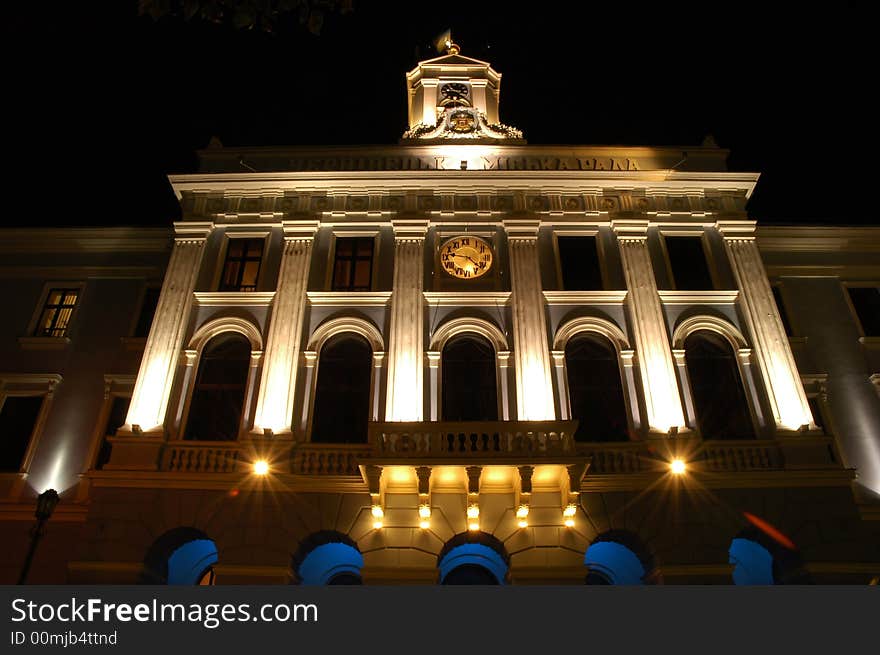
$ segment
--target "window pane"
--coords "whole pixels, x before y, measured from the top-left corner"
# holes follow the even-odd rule
[[[227,261],[224,273],[222,287],[223,290],[237,290],[239,285],[239,281],[238,279],[240,267],[240,262],[235,260],[231,261]]]
[[[49,292],[46,303],[49,305],[59,305],[63,296],[63,291],[54,289]]]
[[[777,286],[772,286],[772,290],[778,311],[787,336],[793,336],[793,333],[789,318],[783,301],[780,288]]]
[[[558,245],[564,290],[602,290],[603,286],[595,237],[558,237]]]
[[[230,239],[227,250],[227,259],[232,258],[240,258],[243,254],[244,248],[246,245],[245,241],[241,239]]]
[[[264,242],[262,239],[246,239],[246,245],[247,251],[246,256],[249,258],[254,258],[258,259],[261,258]]]
[[[256,288],[257,281],[260,267],[260,261],[248,261],[245,265],[244,272],[242,279],[241,285],[242,290],[252,290]]]
[[[752,439],[754,435],[748,403],[732,348],[724,339],[711,332],[701,331],[689,336],[685,341],[685,360],[699,426],[705,439]]]
[[[235,440],[238,435],[250,361],[250,343],[239,334],[225,333],[214,338],[206,346],[199,361],[197,377],[191,400],[185,435],[184,439],[207,440]]]
[[[666,246],[674,281],[675,288],[679,290],[712,290],[714,287],[706,260],[701,237],[680,237],[670,236],[665,239]]]
[[[335,257],[333,268],[333,279],[331,285],[332,290],[339,291],[363,291],[371,289],[373,244],[373,238],[369,237],[360,238],[336,238]]]
[[[355,274],[353,283],[353,287],[358,289],[369,290],[371,279],[371,261],[357,261],[355,268]]]
[[[364,338],[354,335],[343,334],[330,340],[322,347],[318,362],[318,377],[316,385],[315,411],[312,429],[312,441],[319,443],[366,443],[371,401],[370,392],[372,369],[372,349]]]
[[[56,317],[55,324],[55,328],[52,336],[64,336],[70,317],[72,313],[72,309],[66,307],[61,309],[60,309]]]
[[[46,309],[43,313],[38,328],[38,334],[42,336],[50,336],[57,311],[56,309]]]
[[[494,349],[489,342],[479,337],[469,335],[450,340],[443,349],[441,365],[442,375],[442,419],[448,421],[493,421],[498,419],[495,354]]]
[[[628,423],[616,348],[607,340],[587,335],[573,338],[565,348],[565,358],[572,417],[580,422],[574,438],[579,441],[626,441],[629,437]]]
[[[24,397],[10,396],[5,399],[0,416],[0,471],[7,472],[19,472],[43,402],[43,396],[28,396]]]
[[[880,336],[880,289],[873,287],[849,287],[848,291],[863,331],[866,336]]]

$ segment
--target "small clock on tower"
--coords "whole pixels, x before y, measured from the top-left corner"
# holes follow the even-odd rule
[[[440,246],[440,264],[444,271],[451,276],[460,279],[475,279],[488,273],[492,266],[494,258],[491,246],[487,241],[479,237],[470,235],[455,236],[447,240]]]

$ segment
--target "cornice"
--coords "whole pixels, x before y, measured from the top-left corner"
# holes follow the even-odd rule
[[[307,298],[312,305],[321,306],[386,306],[393,292],[387,291],[359,292],[307,291]]]
[[[267,306],[271,304],[275,294],[275,291],[267,292],[194,292],[194,297],[197,303],[201,306]]]
[[[114,227],[110,228],[6,228],[0,229],[0,254],[16,254],[33,252],[52,253],[166,252],[171,250],[172,231],[167,228]]]
[[[734,304],[739,294],[739,290],[717,290],[695,291],[659,290],[658,293],[661,300],[664,305],[685,305],[702,304],[707,305]]]
[[[439,292],[425,291],[423,294],[426,301],[429,305],[436,306],[465,306],[494,307],[506,305],[509,301],[512,292],[469,292],[463,291],[445,292],[443,291]]]
[[[415,190],[433,187],[461,192],[465,190],[503,191],[539,189],[547,193],[621,188],[685,193],[693,192],[695,188],[744,192],[749,198],[757,182],[758,174],[722,172],[684,172],[660,170],[636,171],[522,171],[500,170],[416,170],[412,171],[324,171],[249,173],[202,173],[168,176],[179,200],[183,192],[228,192],[232,191],[273,193],[288,190],[327,190],[364,192],[382,190]]]
[[[623,302],[627,294],[627,290],[600,290],[582,291],[560,290],[548,290],[543,292],[544,298],[548,305],[618,305]]]
[[[819,252],[823,253],[840,252],[880,252],[880,227],[843,227],[807,225],[803,226],[781,226],[757,227],[756,238],[759,249],[763,252]]]

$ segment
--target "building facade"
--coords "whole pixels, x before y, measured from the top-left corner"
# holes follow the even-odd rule
[[[1,272],[12,300],[3,336],[0,525],[9,554],[1,569],[5,582],[15,581],[28,549],[36,495],[51,487],[62,493],[29,573],[29,582],[307,583],[779,583],[802,582],[867,584],[880,573],[880,228],[758,227],[745,210],[759,175],[726,171],[727,152],[710,143],[694,148],[535,146],[499,119],[500,73],[452,48],[445,56],[422,62],[407,77],[410,126],[397,146],[316,148],[226,148],[215,142],[201,153],[201,172],[170,177],[183,211],[173,229],[3,230]]]

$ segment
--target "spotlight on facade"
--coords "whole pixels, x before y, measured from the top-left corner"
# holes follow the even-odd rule
[[[253,471],[256,475],[260,476],[264,476],[268,474],[269,470],[269,463],[265,460],[261,459],[254,462],[253,467]]]
[[[383,521],[380,519],[375,519],[373,523],[373,527],[376,531],[383,528]]]
[[[527,518],[529,514],[529,504],[520,504],[516,511],[516,516],[518,520],[517,524],[519,528],[524,528],[528,527],[528,523]]]
[[[675,475],[681,475],[685,473],[687,468],[685,461],[679,458],[674,458],[670,463],[670,471]]]
[[[426,519],[424,519],[420,521],[419,525],[420,529],[425,530],[429,529],[430,527],[430,521]]]
[[[426,504],[421,504],[419,507],[419,517],[422,519],[429,519],[431,516],[431,509],[430,505]]]
[[[573,527],[575,523],[574,518],[577,511],[577,507],[574,503],[570,503],[564,508],[563,513],[564,523],[565,527]]]
[[[479,531],[480,527],[479,522],[479,517],[480,511],[477,503],[470,503],[467,508],[468,528],[471,531]]]
[[[371,508],[371,513],[374,518],[380,521],[384,518],[384,511],[381,505],[375,504]]]

